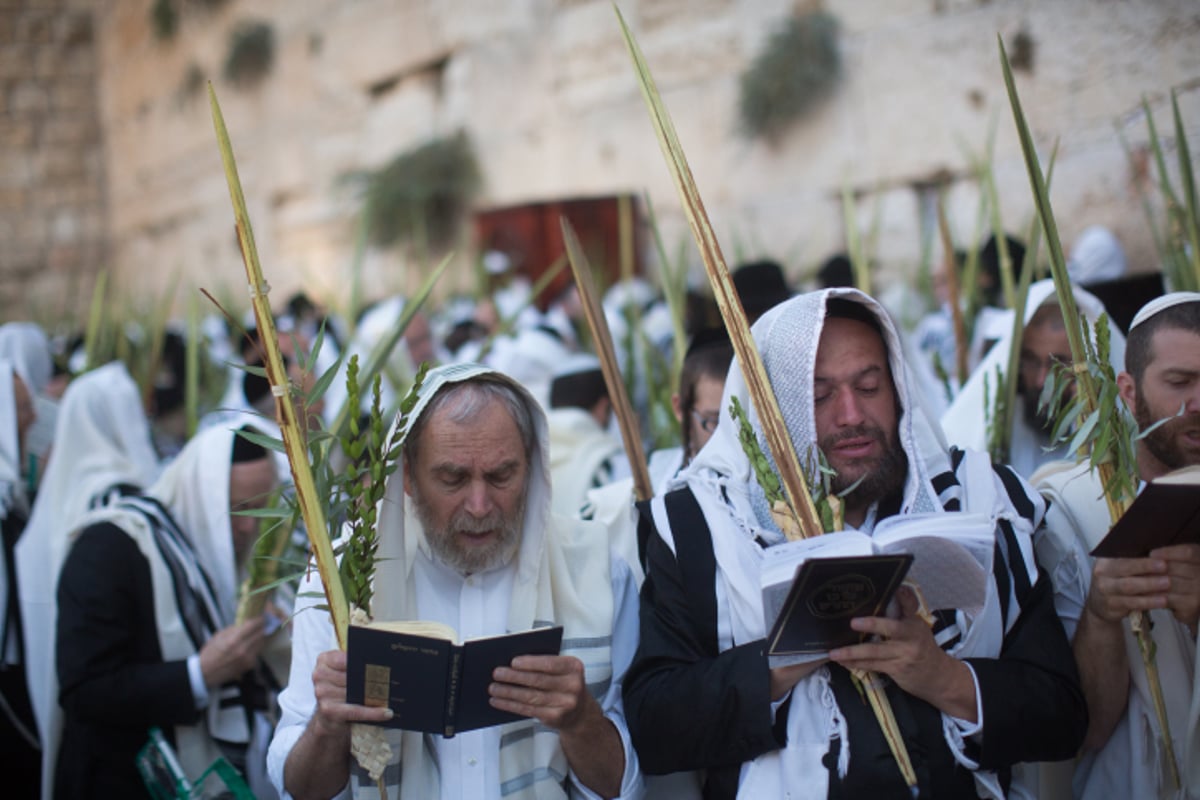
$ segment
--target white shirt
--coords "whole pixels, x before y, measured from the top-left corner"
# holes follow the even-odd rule
[[[463,640],[505,632],[514,573],[511,565],[466,577],[421,552],[414,570],[418,617],[451,625]],[[325,599],[300,596],[294,620],[292,670],[289,684],[279,697],[281,717],[267,757],[268,775],[284,799],[292,797],[283,788],[283,775],[286,758],[304,730],[316,706],[311,674],[319,653],[338,647],[328,615],[312,609]],[[621,558],[612,557],[612,589],[614,597],[614,616],[612,642],[613,681],[600,703],[605,715],[613,722],[621,738],[625,762],[620,797],[636,796],[641,790],[641,779],[625,722],[622,698],[622,681],[636,650],[638,639],[638,601],[636,585],[629,566]],[[451,738],[432,736],[441,782],[440,800],[475,800],[479,798],[500,798],[499,764],[500,726],[461,733]],[[595,799],[599,797],[579,783],[572,771],[570,797]],[[338,797],[350,797],[348,787]]]

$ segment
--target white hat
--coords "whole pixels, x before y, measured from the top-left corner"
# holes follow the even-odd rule
[[[1130,326],[1130,331],[1159,313],[1171,307],[1186,303],[1200,303],[1200,292],[1172,292],[1156,298],[1150,301],[1137,312]]]

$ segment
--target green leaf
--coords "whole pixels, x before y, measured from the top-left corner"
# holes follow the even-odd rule
[[[284,444],[281,439],[273,437],[254,431],[241,428],[236,431],[236,435],[240,436],[249,441],[271,450],[282,453],[286,452]]]

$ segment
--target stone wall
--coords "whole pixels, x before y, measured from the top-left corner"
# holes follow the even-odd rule
[[[233,140],[264,266],[278,296],[302,286],[337,307],[348,300],[358,202],[344,175],[378,165],[431,137],[467,129],[485,175],[480,207],[590,195],[646,192],[654,203],[670,248],[687,233],[608,0],[212,0],[180,2],[177,33],[161,39],[150,22],[154,0],[99,0],[96,22],[112,268],[123,291],[159,291],[177,278],[186,293],[202,286],[244,304],[242,268],[203,85],[212,79]],[[845,241],[842,189],[854,191],[857,223],[870,238],[885,280],[911,280],[932,228],[931,188],[945,188],[954,236],[965,242],[975,229],[979,192],[969,166],[995,130],[995,168],[1004,221],[1011,230],[1025,232],[1033,211],[998,63],[996,39],[1025,33],[1033,43],[1034,63],[1016,78],[1039,145],[1045,154],[1061,140],[1053,194],[1065,241],[1093,222],[1114,228],[1136,269],[1153,269],[1157,260],[1138,196],[1147,174],[1130,168],[1116,131],[1144,156],[1146,135],[1138,104],[1145,95],[1175,159],[1167,90],[1178,87],[1193,154],[1200,151],[1200,5],[1187,0],[626,0],[620,4],[659,82],[729,260],[772,254],[799,280]],[[736,117],[740,75],[782,18],[820,6],[840,19],[844,74],[833,95],[771,144],[741,136]],[[262,81],[237,87],[221,75],[232,30],[249,19],[268,22],[274,33],[274,62]],[[414,286],[430,260],[397,249],[368,251],[363,263],[364,293],[371,297]],[[470,285],[470,241],[465,240],[447,287]]]
[[[56,320],[87,307],[93,279],[105,260],[104,157],[96,91],[96,49],[92,3],[81,0],[5,0],[0,3],[0,90],[4,103],[0,116],[0,271],[0,320],[29,319]]]

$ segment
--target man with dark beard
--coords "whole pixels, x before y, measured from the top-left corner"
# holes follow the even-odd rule
[[[492,706],[527,717],[519,722],[444,737],[390,729],[385,732],[392,756],[383,776],[389,797],[440,798],[629,797],[641,792],[640,775],[624,723],[620,684],[636,645],[637,599],[632,573],[624,561],[612,557],[604,528],[551,514],[546,417],[529,393],[506,376],[476,365],[461,364],[433,369],[425,379],[403,440],[402,470],[388,479],[378,527],[379,547],[371,614],[375,620],[432,620],[454,628],[462,640],[556,624],[564,627],[561,656],[521,656],[494,672],[490,690]],[[291,681],[280,699],[282,715],[267,762],[275,786],[291,797],[378,796],[378,786],[351,756],[351,723],[385,721],[390,710],[346,704],[346,654],[338,650],[328,615],[314,608],[321,593],[316,571],[301,587],[294,624]]]
[[[1037,470],[1049,462],[1073,458],[1068,442],[1055,443],[1051,440],[1052,422],[1039,406],[1043,388],[1052,379],[1056,366],[1071,363],[1071,353],[1065,325],[1052,280],[1046,279],[1029,286],[1017,363],[1017,403],[1020,410],[1012,416],[1007,462],[1020,477],[1032,480]],[[941,418],[942,429],[950,443],[965,449],[988,449],[995,399],[1002,386],[1001,373],[1007,370],[1011,351],[1014,346],[1011,327],[977,367]],[[1079,312],[1094,328],[1106,309],[1099,299],[1076,286],[1073,292]],[[1109,324],[1110,362],[1115,371],[1120,371],[1123,361],[1125,342],[1123,335],[1110,320]]]
[[[815,463],[818,445],[845,494],[845,524],[870,535],[883,518],[912,514],[961,514],[962,523],[993,530],[996,544],[986,572],[993,602],[975,617],[954,609],[936,609],[932,628],[920,618],[914,594],[902,589],[897,617],[858,617],[852,625],[872,639],[832,651],[824,661],[770,669],[764,650],[765,627],[760,573],[770,547],[807,547],[813,540],[786,543],[740,441],[729,409],[733,398],[752,408],[740,366],[730,368],[717,431],[670,492],[649,504],[657,533],[648,541],[639,650],[626,682],[626,712],[642,766],[648,774],[704,769],[704,797],[782,797],[801,798],[912,797],[869,707],[863,701],[849,670],[878,672],[915,768],[920,797],[1005,797],[1012,786],[1011,766],[1023,761],[1069,757],[1083,735],[1086,713],[1066,638],[1053,610],[1051,592],[1034,564],[1031,537],[1045,506],[1007,467],[993,468],[985,455],[947,450],[912,396],[896,328],[878,303],[854,289],[830,289],[787,300],[762,317],[752,331],[800,463]],[[773,466],[755,411],[748,412],[759,448]]]
[[[1049,476],[1037,487],[1052,501],[1045,534],[1036,550],[1054,580],[1058,611],[1071,635],[1091,720],[1083,753],[1073,777],[1076,798],[1133,797],[1200,797],[1200,696],[1194,674],[1198,656],[1196,632],[1200,609],[1200,545],[1182,544],[1152,550],[1146,558],[1092,559],[1087,555],[1112,527],[1099,481],[1086,464]],[[1126,368],[1117,379],[1121,395],[1144,435],[1135,444],[1139,477],[1147,482],[1181,467],[1200,464],[1200,293],[1178,292],[1153,300],[1138,313],[1130,328],[1125,356]],[[1162,736],[1137,642],[1125,618],[1133,611],[1148,611],[1175,757],[1182,771],[1182,792],[1177,794],[1163,768]]]

